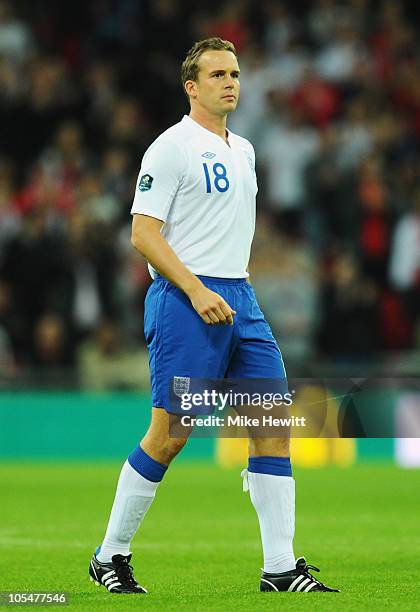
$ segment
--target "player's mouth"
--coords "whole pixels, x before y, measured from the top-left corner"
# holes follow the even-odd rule
[[[232,101],[236,100],[236,98],[233,94],[229,94],[222,97],[222,99],[224,99]]]

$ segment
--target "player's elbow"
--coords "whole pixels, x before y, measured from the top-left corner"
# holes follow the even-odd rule
[[[163,224],[163,221],[150,217],[142,215],[135,215],[133,221],[131,237],[131,243],[135,249],[145,256],[149,246],[151,244],[155,241],[160,233],[160,230]]]
[[[147,233],[144,222],[141,216],[136,215],[133,220],[131,235],[131,243],[135,249],[141,253],[143,253],[144,245],[146,239]]]
[[[145,245],[144,238],[140,232],[138,231],[132,231],[131,238],[131,243],[134,248],[143,255],[143,253]]]

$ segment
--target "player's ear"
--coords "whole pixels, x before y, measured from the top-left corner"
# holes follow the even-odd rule
[[[196,98],[197,96],[197,84],[194,80],[189,80],[184,83],[184,87],[186,92],[188,96],[192,98]]]

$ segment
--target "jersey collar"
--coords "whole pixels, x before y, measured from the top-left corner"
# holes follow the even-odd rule
[[[203,132],[203,131],[208,135],[209,135],[215,139],[220,143],[221,140],[227,147],[231,148],[232,144],[232,134],[226,127],[227,136],[229,143],[221,137],[213,132],[204,127],[198,123],[189,116],[184,114],[182,121],[188,124],[192,127]]]

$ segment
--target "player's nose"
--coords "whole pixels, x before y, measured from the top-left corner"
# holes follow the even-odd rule
[[[225,84],[225,88],[233,89],[234,87],[235,82],[232,76],[228,75],[227,74]]]

